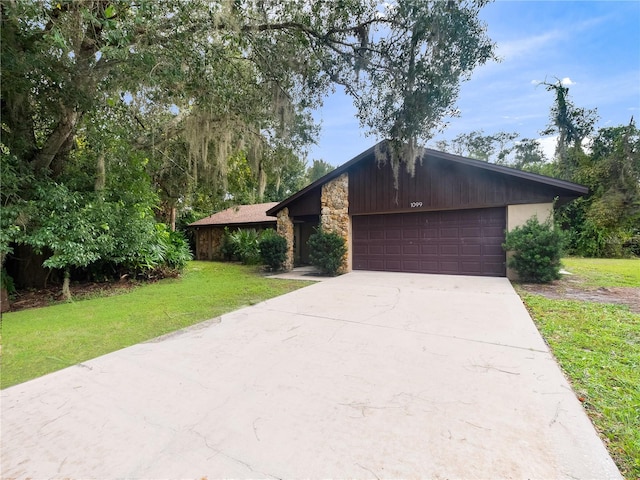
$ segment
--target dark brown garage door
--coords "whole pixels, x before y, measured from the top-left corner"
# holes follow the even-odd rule
[[[354,216],[352,220],[353,234],[353,268],[357,270],[368,270],[450,274],[493,276],[505,276],[505,254],[501,246],[504,241],[504,232],[506,224],[505,208],[376,215]]]

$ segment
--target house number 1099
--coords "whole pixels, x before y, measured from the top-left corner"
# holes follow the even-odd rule
[[[423,206],[423,202],[411,202],[410,204],[411,208],[416,208],[421,207]]]

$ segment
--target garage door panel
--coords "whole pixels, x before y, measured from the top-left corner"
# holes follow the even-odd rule
[[[420,253],[420,246],[418,245],[412,244],[414,245],[403,245],[402,248],[402,254],[405,255],[419,255]]]
[[[464,256],[477,256],[482,255],[483,250],[482,245],[462,245],[460,248],[460,254]]]
[[[442,244],[444,245],[440,245],[439,254],[442,256],[456,256],[456,258],[459,254],[459,250],[458,245],[454,244]]]
[[[387,240],[398,240],[402,238],[402,231],[398,229],[399,230],[393,229],[389,229],[384,232],[384,239]]]
[[[385,268],[383,269],[386,271],[395,271],[399,272],[402,271],[402,265],[401,260],[385,259],[384,264]]]
[[[384,253],[384,245],[379,245],[373,244],[369,246],[369,251],[367,252],[371,255],[383,255]]]
[[[437,259],[429,260],[422,259],[420,262],[420,271],[421,273],[428,272],[434,272],[438,270],[438,263]]]
[[[426,239],[435,239],[439,238],[439,234],[437,228],[426,227],[426,228],[421,229],[421,238]]]
[[[479,226],[474,226],[476,227],[464,227],[460,229],[460,236],[464,238],[472,238],[481,237],[483,229]]]
[[[493,256],[497,257],[502,258],[504,254],[503,251],[502,247],[498,245],[483,245],[482,248],[482,255],[485,256]]]
[[[483,237],[502,238],[504,237],[504,227],[496,226],[487,226],[483,228]]]
[[[433,244],[427,245],[422,244],[421,246],[420,244],[420,252],[421,256],[428,258],[431,257],[437,258],[438,252],[438,246],[437,244]]]
[[[369,262],[368,269],[371,270],[384,270],[384,262],[383,258],[378,260],[370,260]]]
[[[482,271],[482,263],[478,261],[472,262],[463,262],[465,261],[461,262],[462,271],[466,274],[476,275],[480,275]]]
[[[439,237],[443,239],[449,238],[452,239],[456,239],[460,236],[459,233],[459,229],[455,227],[445,227],[440,229],[439,233]]]
[[[504,231],[506,223],[504,208],[457,211],[427,212],[362,216],[353,216],[353,267],[357,269],[476,275],[505,276],[505,255],[501,246],[504,241]]]
[[[447,274],[460,274],[460,269],[457,261],[440,261],[439,264],[440,273]]]
[[[405,239],[419,239],[420,237],[420,231],[419,229],[412,226],[412,228],[405,228],[402,232],[402,238]]]
[[[413,258],[409,259],[404,259],[402,265],[402,271],[409,272],[413,272],[420,273],[421,269],[420,262],[418,258]]]

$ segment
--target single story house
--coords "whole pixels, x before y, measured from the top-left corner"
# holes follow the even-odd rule
[[[225,226],[231,230],[242,229],[255,229],[259,231],[269,228],[276,229],[276,218],[267,215],[266,211],[276,206],[277,202],[249,205],[243,205],[229,208],[187,225],[194,230],[196,247],[195,258],[199,260],[217,260],[222,259],[222,246]]]
[[[506,233],[535,215],[542,221],[552,215],[554,202],[565,203],[589,192],[585,186],[511,168],[423,148],[413,176],[401,165],[396,188],[391,164],[377,161],[377,153],[384,152],[388,145],[384,140],[283,201],[267,209],[266,214],[277,218],[277,231],[287,239],[289,250],[285,269],[308,260],[307,239],[319,224],[326,230],[338,232],[345,240],[349,250],[341,271],[367,270],[493,276],[507,276],[506,255],[502,247]]]

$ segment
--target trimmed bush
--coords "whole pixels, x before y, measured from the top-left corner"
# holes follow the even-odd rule
[[[562,251],[563,236],[560,230],[554,227],[550,219],[541,224],[535,215],[522,226],[517,227],[507,234],[503,249],[513,252],[513,256],[509,259],[508,266],[515,269],[521,281],[539,283],[547,283],[560,278],[560,262]]]
[[[310,249],[310,254],[309,256],[311,264],[320,269],[323,274],[336,275],[342,264],[347,251],[345,240],[340,236],[333,232],[326,232],[319,228],[310,237],[307,243]]]
[[[263,232],[259,241],[259,248],[262,261],[273,270],[279,270],[286,259],[287,249],[287,243],[285,238],[278,234],[273,229],[268,229]]]

